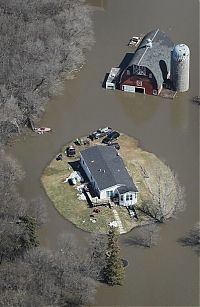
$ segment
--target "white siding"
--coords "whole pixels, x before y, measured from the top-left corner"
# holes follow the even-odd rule
[[[115,196],[117,194],[117,190],[116,192],[117,188],[121,185],[114,185],[116,186],[112,186],[108,188],[101,191],[100,192],[100,199],[108,199],[111,197],[108,197],[107,192],[112,192],[113,195],[111,196]]]
[[[124,206],[128,206],[133,205],[137,203],[137,193],[133,192],[127,192],[127,193],[120,195],[119,196],[119,205]]]

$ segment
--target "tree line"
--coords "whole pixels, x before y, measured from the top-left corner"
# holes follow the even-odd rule
[[[20,132],[22,127],[28,123],[29,119],[36,120],[44,111],[45,104],[50,96],[55,93],[60,91],[62,87],[62,80],[71,75],[73,71],[81,66],[85,60],[84,51],[90,48],[94,42],[91,17],[89,7],[81,0],[0,0],[0,55],[1,59],[0,64],[0,143],[5,143],[9,137]]]
[[[0,140],[0,144],[5,144],[11,136],[18,134],[25,125],[41,116],[44,111],[45,105],[51,95],[62,90],[62,82],[64,78],[72,76],[75,70],[82,66],[85,60],[84,52],[91,47],[94,42],[90,10],[83,0],[0,0]],[[17,184],[23,179],[24,174],[17,162],[6,154],[2,145],[0,145],[0,197],[1,201],[0,212],[0,278],[1,306],[79,306],[89,304],[94,298],[96,287],[96,281],[106,281],[106,267],[109,257],[106,257],[107,243],[106,236],[92,235],[86,247],[81,249],[72,234],[61,237],[55,252],[41,248],[39,244],[38,229],[46,220],[46,214],[44,200],[38,199],[27,201],[20,196],[17,189]],[[111,284],[120,284],[123,280],[115,279]],[[116,255],[119,259],[119,248]]]
[[[97,285],[97,281],[106,282],[110,285],[122,284],[124,275],[118,242],[119,235],[112,229],[107,238],[101,235],[91,235],[85,247],[80,247],[75,237],[71,234],[66,234],[60,237],[55,253],[40,247],[38,236],[38,230],[41,225],[47,221],[44,200],[40,199],[35,199],[29,202],[22,198],[17,191],[16,185],[22,179],[24,175],[20,167],[14,159],[5,154],[3,148],[0,149],[0,197],[1,201],[0,212],[0,287],[1,299],[0,306],[80,306],[90,304],[94,299]]]

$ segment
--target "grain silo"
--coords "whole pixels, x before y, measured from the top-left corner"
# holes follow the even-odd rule
[[[187,45],[183,44],[179,44],[175,46],[171,52],[171,68],[170,77],[173,87],[175,91],[183,92],[188,90],[189,88],[189,67],[190,55],[190,51]]]

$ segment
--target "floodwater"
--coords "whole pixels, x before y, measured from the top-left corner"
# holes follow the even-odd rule
[[[8,150],[19,160],[26,172],[26,177],[19,189],[26,199],[42,196],[47,200],[47,208],[49,216],[48,222],[41,231],[41,244],[54,249],[60,233],[73,233],[84,245],[86,234],[61,217],[47,198],[40,182],[40,177],[44,168],[55,155],[63,144],[81,135],[85,135],[99,127],[110,126],[138,139],[143,148],[154,153],[176,171],[182,184],[186,190],[187,209],[174,220],[170,221],[161,227],[159,244],[151,249],[137,248],[127,243],[127,239],[132,237],[133,231],[120,237],[123,256],[130,262],[126,270],[125,284],[120,287],[109,287],[102,285],[98,288],[95,305],[100,306],[198,306],[198,288],[199,284],[198,265],[198,257],[191,249],[180,246],[176,241],[187,232],[199,218],[199,200],[198,195],[199,183],[198,176],[199,162],[198,158],[199,148],[199,108],[191,102],[191,97],[199,94],[199,1],[175,0],[162,1],[158,0],[142,0],[138,1],[130,0],[89,0],[90,4],[100,8],[94,14],[94,23],[96,39],[96,43],[91,52],[87,53],[87,62],[77,78],[65,82],[62,95],[54,97],[50,102],[45,115],[41,122],[42,126],[50,126],[54,133],[43,136],[39,135],[21,137]],[[126,53],[132,50],[126,46],[131,36],[147,32],[158,27],[167,33],[174,42],[179,43],[184,42],[190,47],[191,59],[190,90],[186,93],[178,94],[174,101],[156,97],[144,96],[140,94],[127,94],[117,91],[107,91],[101,87],[105,74],[113,67],[118,66]]]

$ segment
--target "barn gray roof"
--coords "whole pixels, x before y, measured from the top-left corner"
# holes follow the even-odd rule
[[[144,66],[151,70],[151,71],[156,79],[158,86],[162,85],[164,80],[163,77],[162,71],[160,65],[160,61],[164,61],[166,65],[168,73],[170,70],[170,65],[171,51],[174,47],[174,43],[170,40],[166,34],[158,29],[153,31],[152,31],[145,35],[140,44],[133,55],[128,65],[129,66],[135,65]],[[145,47],[148,42],[148,41],[152,41],[152,47]]]
[[[119,155],[117,151],[114,146],[96,145],[82,151],[81,150],[81,154],[90,171],[91,174],[95,180],[100,190],[103,190],[116,185],[122,185],[126,186],[128,190],[136,192],[138,191],[126,169],[122,159]]]

